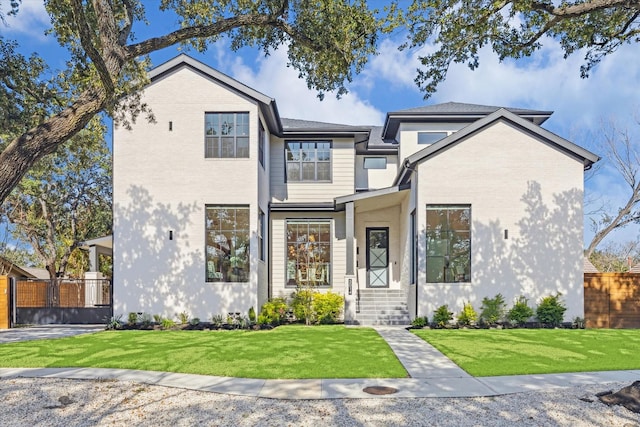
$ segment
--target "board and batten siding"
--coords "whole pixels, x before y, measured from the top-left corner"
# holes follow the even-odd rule
[[[286,287],[286,226],[287,220],[331,220],[331,288],[318,288],[319,292],[330,291],[344,296],[344,278],[346,270],[346,236],[344,213],[315,213],[306,215],[295,213],[286,214],[282,213],[272,213],[271,218],[271,275],[272,297],[289,297],[296,288]]]
[[[529,299],[530,305],[535,306],[542,297],[560,292],[568,308],[565,319],[583,315],[583,213],[583,162],[559,150],[540,138],[524,132],[508,122],[500,120],[421,163],[418,172],[417,216],[419,239],[419,315],[432,316],[435,308],[447,303],[452,311],[459,312],[465,301],[470,301],[477,309],[484,297],[492,297],[501,292],[510,307],[520,294]],[[471,283],[427,284],[425,274],[425,243],[426,209],[427,204],[471,204],[472,231],[471,236]]]
[[[290,203],[307,202],[331,202],[334,198],[354,193],[354,172],[355,152],[353,139],[332,139],[331,158],[331,182],[286,182],[285,175],[286,170],[285,157],[285,139],[272,138],[271,145],[271,193],[273,202],[286,202]],[[315,140],[325,140],[320,137]]]
[[[257,251],[258,201],[258,107],[255,102],[184,66],[156,80],[144,90],[142,101],[148,104],[155,116],[156,124],[139,118],[132,131],[121,128],[114,129],[114,313],[144,312],[172,318],[184,310],[192,317],[207,319],[213,314],[236,312],[246,313],[250,306],[257,307],[258,262]],[[205,205],[245,205],[250,207],[250,281],[246,283],[206,283],[205,278]],[[208,159],[204,157],[204,112],[248,112],[250,116],[250,157],[234,159]]]

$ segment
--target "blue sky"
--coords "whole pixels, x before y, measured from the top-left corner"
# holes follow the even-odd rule
[[[624,46],[595,68],[588,79],[581,79],[578,74],[584,55],[579,52],[565,59],[559,45],[552,40],[546,40],[543,49],[527,60],[500,62],[488,48],[481,52],[479,69],[471,71],[463,64],[452,65],[446,80],[433,97],[426,101],[413,82],[420,55],[433,50],[433,46],[404,51],[396,49],[406,34],[400,30],[380,41],[379,54],[371,59],[365,69],[348,87],[350,92],[339,100],[328,94],[322,102],[317,99],[316,93],[307,89],[305,82],[297,78],[297,72],[286,66],[286,51],[280,50],[267,57],[252,48],[233,53],[223,39],[203,54],[192,51],[187,53],[209,65],[276,99],[280,113],[284,117],[350,124],[381,124],[386,113],[422,105],[452,101],[502,106],[551,110],[555,112],[544,127],[602,156],[599,133],[603,122],[614,120],[623,128],[627,128],[640,139],[640,127],[633,118],[640,114],[640,61],[637,44]],[[5,37],[19,40],[23,53],[40,52],[53,68],[64,66],[65,51],[59,47],[54,37],[43,35],[49,20],[40,0],[23,0],[18,18],[7,17],[8,27],[0,27],[0,33]],[[602,204],[619,206],[627,193],[624,182],[611,173],[610,166],[604,158],[601,172],[586,182],[586,197],[597,200],[596,204],[587,206],[585,211]],[[155,10],[154,2],[147,3],[147,16],[152,24],[148,27],[138,23],[134,30],[140,39],[175,30],[175,19]],[[181,53],[180,47],[171,47],[150,56],[155,66]],[[638,228],[633,226],[611,236],[610,240],[620,242],[638,239]],[[585,220],[585,241],[589,241],[592,235],[589,225]]]

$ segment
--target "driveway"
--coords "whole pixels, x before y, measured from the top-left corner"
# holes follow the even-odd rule
[[[0,344],[5,343],[43,339],[59,338],[101,331],[105,329],[105,325],[37,325],[37,326],[18,328],[0,330]]]

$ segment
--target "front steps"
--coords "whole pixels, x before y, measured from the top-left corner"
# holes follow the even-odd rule
[[[402,290],[380,289],[360,289],[360,295],[359,312],[355,314],[355,319],[346,323],[350,324],[371,326],[378,325],[410,325],[411,321],[408,309],[406,292]]]

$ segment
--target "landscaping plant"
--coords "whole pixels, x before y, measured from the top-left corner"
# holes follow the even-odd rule
[[[449,323],[453,318],[453,312],[449,311],[448,305],[444,304],[434,311],[433,322],[439,327],[444,327],[449,324]]]
[[[266,302],[262,307],[260,314],[257,321],[261,324],[277,325],[281,324],[285,317],[287,310],[287,304],[285,299],[278,297],[279,298],[274,298]]]
[[[524,296],[520,296],[516,301],[512,307],[507,314],[507,318],[512,322],[518,325],[523,325],[527,320],[533,316],[534,312],[532,308],[528,306],[528,300]]]
[[[184,325],[188,323],[189,321],[189,316],[187,312],[185,310],[177,315],[178,321],[179,319],[180,324]]]
[[[298,288],[296,291],[291,294],[291,307],[296,318],[300,320],[304,319],[306,325],[310,325],[314,319],[313,301],[314,293],[309,289]]]
[[[473,307],[470,302],[468,302],[463,304],[463,309],[457,317],[457,320],[460,326],[467,326],[475,324],[477,321],[478,316],[477,313]]]
[[[421,317],[417,317],[412,320],[412,326],[419,328],[423,328],[428,325],[428,317],[426,316],[419,316]]]
[[[329,291],[325,293],[321,293],[317,292],[313,294],[312,307],[316,321],[321,324],[336,323],[344,306],[344,298],[340,295]]]
[[[137,322],[138,318],[138,314],[135,312],[130,312],[128,315],[128,324],[131,325],[135,325]]]
[[[567,309],[566,307],[560,299],[561,295],[562,294],[558,293],[555,295],[551,295],[543,298],[538,306],[536,310],[536,317],[540,322],[550,326],[558,326],[563,322],[564,314]]]
[[[504,318],[506,308],[506,304],[503,296],[499,293],[493,297],[495,298],[489,298],[487,297],[483,298],[481,308],[480,320],[485,323],[489,325],[494,325],[500,321]]]

